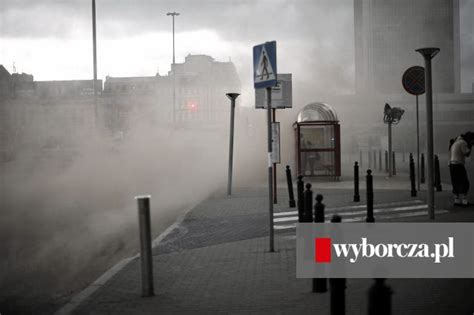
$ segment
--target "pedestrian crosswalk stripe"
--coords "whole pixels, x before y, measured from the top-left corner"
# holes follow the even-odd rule
[[[386,213],[402,211],[416,210],[423,209],[427,209],[427,205],[425,204],[423,205],[409,206],[401,207],[389,208],[377,209],[373,210],[374,214],[381,213]],[[366,214],[366,210],[362,210],[364,211],[354,211],[342,212],[336,213],[339,215],[344,216],[348,216],[361,215]],[[274,222],[285,222],[298,220],[298,216],[288,216],[290,217],[274,218]],[[326,218],[330,217],[330,215],[326,215]],[[335,210],[331,211],[329,212],[335,212],[333,211]]]
[[[417,211],[413,212],[408,212],[396,213],[388,215],[383,215],[376,217],[376,221],[378,219],[382,220],[409,217],[413,217],[427,215],[427,211]],[[296,227],[296,221],[295,223],[287,224],[282,224],[274,225],[274,229],[277,230],[286,230],[295,229]],[[365,222],[366,217],[364,216],[360,216],[356,217],[344,219],[344,217],[342,222]],[[438,210],[437,209],[436,214],[444,214],[449,212],[446,210]]]
[[[396,202],[386,203],[376,204],[375,203],[374,208],[378,208],[394,206],[399,206],[411,204],[415,203],[419,203],[417,204],[424,202],[421,200],[413,200],[411,201],[406,201]],[[366,208],[366,204],[362,204],[364,205],[347,206],[341,207],[327,208],[326,211],[348,210],[353,209],[364,209]],[[289,211],[287,212],[275,212],[274,215],[275,217],[291,215],[297,215],[298,211]]]

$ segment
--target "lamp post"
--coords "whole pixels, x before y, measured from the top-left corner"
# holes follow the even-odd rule
[[[229,157],[228,174],[228,178],[227,195],[231,195],[232,182],[233,162],[233,156],[234,124],[235,102],[237,98],[240,94],[236,93],[226,93],[227,97],[231,100],[231,107],[230,126],[230,130],[229,151]]]
[[[418,52],[424,57],[425,63],[425,75],[426,105],[427,142],[427,182],[428,212],[430,220],[435,218],[434,207],[434,182],[433,178],[434,166],[433,131],[432,86],[432,76],[431,59],[435,57],[439,53],[440,49],[438,48],[428,47],[430,48],[422,48],[415,50]]]
[[[96,33],[96,7],[95,0],[92,0],[92,26],[93,48],[93,82],[94,104],[94,125],[96,129],[98,126],[98,122],[97,95],[97,54]]]
[[[389,170],[388,176],[391,177],[393,173],[392,156],[392,124],[397,124],[399,123],[404,112],[404,110],[397,107],[392,107],[386,102],[384,109],[384,115],[383,119],[384,123],[388,124],[388,172]]]
[[[173,51],[172,69],[173,79],[173,127],[177,126],[176,125],[176,87],[175,66],[175,16],[179,16],[180,14],[181,13],[173,12],[169,12],[165,15],[173,17],[172,18],[172,31]]]

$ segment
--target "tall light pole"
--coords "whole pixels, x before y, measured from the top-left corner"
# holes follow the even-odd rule
[[[428,213],[430,219],[435,219],[434,204],[434,182],[433,178],[434,170],[434,156],[433,126],[432,81],[432,75],[431,60],[439,53],[440,49],[431,47],[429,48],[423,48],[415,50],[418,52],[424,57],[425,63],[425,79],[426,101],[426,108],[427,140],[427,164],[428,169],[427,171]]]
[[[231,195],[232,188],[232,184],[233,162],[233,154],[234,132],[234,125],[235,105],[237,97],[241,94],[235,93],[226,93],[227,97],[231,100],[231,105],[230,126],[230,130],[229,151],[228,176],[228,178],[227,195]]]
[[[94,122],[96,129],[97,127],[98,122],[97,97],[97,61],[96,28],[96,9],[95,0],[92,0],[92,16],[93,48],[93,82],[94,104]]]
[[[172,17],[172,29],[173,49],[172,72],[173,76],[173,127],[177,126],[176,125],[176,88],[175,67],[175,16],[179,16],[180,14],[181,13],[173,12],[168,12],[167,15]]]

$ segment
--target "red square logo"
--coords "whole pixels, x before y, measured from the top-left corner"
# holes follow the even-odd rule
[[[320,263],[327,263],[331,262],[331,239],[329,238],[315,238],[315,262]]]

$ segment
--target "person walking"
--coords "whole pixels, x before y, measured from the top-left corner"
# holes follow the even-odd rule
[[[469,156],[474,142],[474,132],[468,132],[461,135],[454,139],[454,141],[450,140],[450,145],[449,152],[450,150],[449,167],[454,197],[454,206],[468,206],[467,193],[468,193],[470,184],[465,167],[465,158]]]

